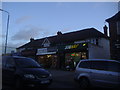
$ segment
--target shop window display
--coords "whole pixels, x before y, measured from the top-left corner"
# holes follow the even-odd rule
[[[44,66],[42,67],[49,68],[56,68],[57,60],[57,56],[55,55],[45,55],[41,56],[38,56],[38,62]]]
[[[75,69],[76,66],[80,60],[88,58],[87,57],[86,52],[74,52],[72,53],[66,53],[65,56],[65,64],[66,68],[73,69],[71,70]]]

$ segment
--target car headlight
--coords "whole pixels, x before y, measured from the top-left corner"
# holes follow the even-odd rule
[[[35,76],[31,74],[25,74],[24,77],[28,79],[35,79]]]

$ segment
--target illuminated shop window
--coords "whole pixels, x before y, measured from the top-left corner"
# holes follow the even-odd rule
[[[47,58],[50,58],[51,56],[52,55],[47,55]]]
[[[54,55],[55,58],[57,58],[57,55]]]
[[[44,58],[42,55],[40,58]]]
[[[84,46],[86,46],[85,42],[83,45]]]
[[[82,59],[87,59],[86,52],[83,52],[82,55]]]
[[[71,56],[75,56],[75,53],[72,53]]]

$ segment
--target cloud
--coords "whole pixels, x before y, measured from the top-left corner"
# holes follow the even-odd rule
[[[39,36],[41,31],[42,31],[44,30],[33,26],[28,26],[30,25],[27,26],[20,30],[13,36],[12,35],[12,40],[28,40],[32,37],[34,37]]]
[[[44,29],[36,27],[31,25],[28,25],[26,26],[22,29],[18,31],[15,35],[11,37],[11,40],[21,41],[20,40],[26,41],[27,39],[27,41],[32,37],[33,38],[37,38],[43,36],[45,32],[48,32],[44,30]],[[50,33],[45,33],[48,34]]]
[[[24,41],[20,41],[22,42],[8,42],[8,48],[16,49],[18,47],[25,44],[27,42]]]
[[[24,16],[16,20],[16,24],[19,24],[24,22],[32,18],[31,16]]]

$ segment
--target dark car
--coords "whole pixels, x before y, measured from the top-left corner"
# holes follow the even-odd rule
[[[39,64],[33,59],[24,57],[16,56],[3,56],[2,59],[2,83],[11,84],[15,86],[17,88],[28,87],[32,87],[47,86],[51,84],[52,80],[52,75],[50,74],[51,73],[41,67],[40,64]]]

